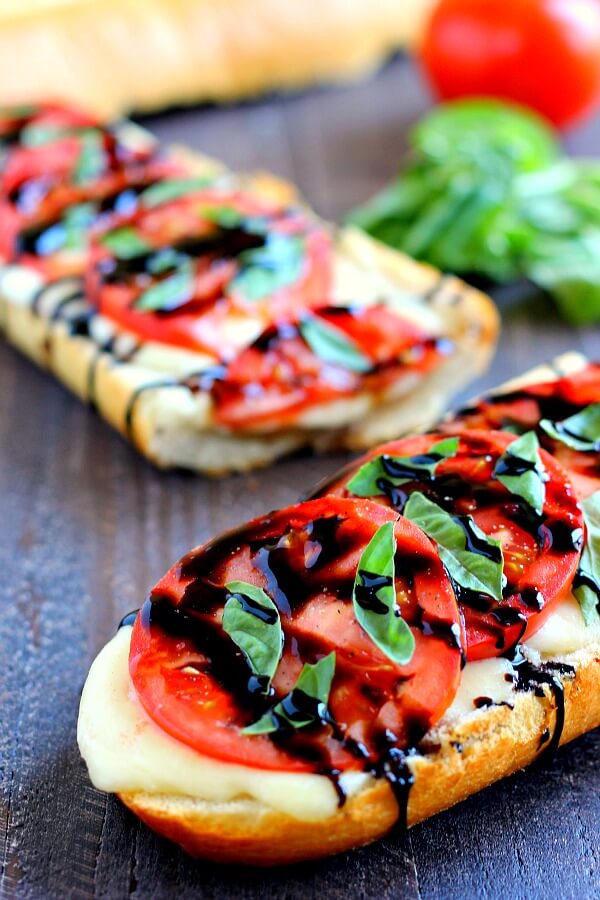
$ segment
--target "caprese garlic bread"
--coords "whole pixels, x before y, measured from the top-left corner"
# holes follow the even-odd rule
[[[498,315],[486,296],[388,249],[355,230],[330,227],[297,202],[290,187],[268,175],[236,176],[211,161],[178,151],[161,151],[151,139],[126,125],[103,126],[83,114],[55,107],[8,112],[0,121],[4,149],[0,178],[0,322],[9,340],[56,375],[161,467],[186,467],[213,474],[250,469],[297,448],[363,448],[410,429],[427,427],[443,410],[449,397],[485,367],[495,344]]]
[[[544,399],[544,416],[553,408],[553,439],[583,442],[597,473],[597,485],[580,504],[568,466],[539,445],[536,418],[530,409],[522,435],[491,429],[478,416],[471,429],[465,412],[455,426],[381,446],[319,489],[319,496],[253,521],[187,554],[157,583],[139,612],[129,615],[92,666],[81,701],[77,740],[95,786],[119,795],[148,825],[196,855],[220,861],[270,865],[327,855],[372,841],[394,827],[416,824],[600,724],[600,430],[594,407],[600,403],[600,385],[593,386],[596,367],[570,357],[571,375],[520,388]]]

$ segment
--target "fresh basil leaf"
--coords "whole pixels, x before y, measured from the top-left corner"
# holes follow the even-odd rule
[[[493,477],[499,481],[513,494],[522,497],[538,515],[542,514],[545,498],[545,482],[547,478],[539,453],[539,443],[536,435],[533,431],[529,431],[514,441],[498,460],[494,469]]]
[[[26,147],[37,147],[57,141],[78,131],[71,127],[38,123],[39,122],[32,122],[25,126],[21,131],[19,137],[20,144]]]
[[[358,564],[353,591],[353,605],[356,618],[363,629],[382,652],[393,661],[401,665],[407,664],[412,658],[415,648],[415,639],[409,626],[401,617],[401,613],[396,601],[395,578],[395,559],[396,545],[393,522],[388,522],[381,526],[374,535],[362,554]]]
[[[586,538],[578,572],[576,576],[573,592],[580,606],[586,626],[600,624],[600,490],[582,502],[582,506],[586,530]]]
[[[140,295],[135,304],[137,310],[147,312],[168,312],[173,311],[187,304],[192,299],[195,279],[193,270],[190,265],[184,265],[175,272],[152,286]]]
[[[397,486],[416,480],[433,480],[438,465],[444,460],[455,456],[458,449],[459,437],[452,437],[433,444],[425,454],[411,457],[403,457],[384,454],[370,460],[361,467],[345,486],[357,497],[373,497],[384,493],[381,486],[382,480]]]
[[[199,208],[200,215],[204,218],[217,224],[222,228],[227,229],[234,229],[242,227],[244,225],[246,218],[241,211],[229,206],[208,206],[204,205]]]
[[[222,621],[223,629],[244,654],[252,673],[259,681],[263,693],[267,693],[281,657],[283,642],[283,634],[278,609],[269,596],[260,588],[245,582],[236,581],[225,584],[229,596],[225,604]]]
[[[207,176],[195,176],[197,177],[175,178],[167,179],[159,181],[145,189],[140,195],[140,201],[143,206],[150,208],[172,201],[209,186],[213,180]]]
[[[152,249],[151,245],[131,226],[123,226],[114,229],[104,234],[100,238],[101,244],[105,247],[115,256],[119,259],[128,260],[149,253]]]
[[[304,240],[300,237],[274,232],[270,232],[263,246],[243,251],[238,258],[242,268],[229,285],[228,291],[239,291],[247,300],[260,300],[296,282],[301,277],[304,263]]]
[[[253,735],[268,734],[283,730],[299,729],[320,722],[330,722],[331,718],[327,706],[336,663],[335,651],[313,664],[305,664],[293,690],[255,723],[243,729],[242,734]]]
[[[588,406],[576,414],[562,421],[554,422],[544,418],[539,425],[549,436],[573,449],[586,452],[600,452],[600,402]]]
[[[424,531],[437,545],[440,558],[454,582],[464,589],[489,595],[499,603],[502,599],[503,578],[503,554],[500,542],[487,536],[475,523],[470,516],[460,517],[451,515],[419,492],[411,494],[403,512],[404,516],[412,521]]]
[[[341,330],[317,316],[310,314],[306,314],[301,319],[298,327],[303,339],[316,356],[331,365],[339,366],[352,372],[365,373],[373,369],[373,363],[351,339]]]
[[[90,130],[81,134],[81,146],[80,153],[73,174],[73,180],[75,184],[82,185],[96,180],[101,176],[105,169],[106,163],[106,159],[101,132]]]

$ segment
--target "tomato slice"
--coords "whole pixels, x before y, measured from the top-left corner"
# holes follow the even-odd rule
[[[567,473],[546,451],[540,450],[540,457],[548,478],[545,484],[545,500],[541,517],[537,516],[524,500],[510,492],[493,474],[497,462],[516,437],[499,431],[450,431],[460,437],[457,454],[439,463],[431,479],[409,481],[395,488],[390,481],[380,485],[382,492],[375,499],[402,512],[410,495],[417,490],[455,517],[469,515],[485,534],[500,541],[503,548],[505,584],[501,603],[489,596],[456,589],[465,621],[467,644],[467,659],[472,660],[502,655],[510,651],[517,642],[534,634],[542,625],[556,604],[569,593],[579,560],[583,533],[583,517]],[[341,477],[320,489],[320,493],[346,497],[353,495],[346,485],[365,461],[382,455],[412,457],[427,454],[434,443],[449,434],[438,433],[405,438],[379,447],[346,469]]]
[[[574,415],[590,405],[600,403],[600,363],[590,363],[580,371],[551,382],[543,382],[482,398],[475,404],[458,412],[451,420],[440,427],[444,430],[469,429],[504,429],[521,433],[528,430],[535,430],[541,444],[568,472],[579,500],[583,500],[600,489],[600,453],[596,450],[585,451],[576,450],[559,441],[552,438],[539,426],[542,419],[561,421]]]
[[[344,360],[332,362],[314,352],[303,337],[300,322],[281,322],[267,329],[254,344],[239,354],[231,363],[224,378],[216,381],[212,390],[217,422],[235,429],[281,426],[292,421],[308,407],[353,396],[364,390],[377,397],[405,375],[424,374],[436,366],[447,349],[445,344],[430,337],[421,329],[383,306],[375,305],[361,308],[325,307],[312,310],[316,321],[332,327],[363,355],[368,367],[364,372],[344,366]]]
[[[93,303],[107,316],[145,340],[156,341],[195,350],[208,351],[228,360],[274,322],[319,304],[329,293],[331,277],[331,241],[325,229],[299,210],[281,209],[251,194],[224,188],[210,187],[149,208],[142,207],[136,214],[122,221],[147,247],[149,252],[125,259],[116,257],[109,249],[110,235],[98,234],[87,275],[87,293]],[[162,300],[147,304],[149,290],[160,288]],[[161,265],[166,249],[172,254],[172,264]]]
[[[81,272],[85,262],[89,232],[97,221],[109,217],[112,213],[136,207],[138,191],[164,177],[182,173],[181,164],[162,158],[154,148],[133,149],[122,143],[116,133],[82,114],[51,106],[26,118],[13,120],[12,125],[23,144],[13,142],[9,147],[0,177],[0,215],[3,225],[0,235],[0,257],[36,268],[51,277]],[[12,122],[0,119],[0,129],[9,130]]]
[[[163,730],[207,756],[263,769],[329,772],[377,765],[387,747],[405,748],[418,740],[444,714],[456,691],[461,672],[461,620],[452,588],[432,543],[416,526],[377,503],[328,498],[287,508],[253,521],[189,553],[159,581],[134,623],[130,655],[130,672],[135,689],[146,711]],[[352,591],[360,556],[380,525],[395,521],[397,604],[415,639],[415,651],[408,665],[399,665],[382,652],[353,616]],[[264,589],[278,607],[284,634],[283,653],[272,683],[274,695],[267,699],[251,690],[251,673],[244,657],[221,626],[226,582],[243,581]],[[337,661],[327,707],[336,725],[324,723],[273,736],[241,733],[269,707],[292,690],[304,663],[315,664],[334,650]]]

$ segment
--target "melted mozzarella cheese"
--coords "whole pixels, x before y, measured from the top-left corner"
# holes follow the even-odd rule
[[[528,639],[526,646],[540,655],[544,659],[561,656],[578,651],[591,644],[600,643],[600,624],[586,626],[578,603],[572,593],[568,598],[560,603],[539,631],[532,637]]]
[[[329,780],[320,775],[259,770],[206,757],[173,738],[157,726],[141,706],[129,677],[128,660],[131,628],[121,629],[101,652],[92,666],[82,695],[78,727],[78,743],[95,787],[108,792],[144,792],[192,797],[215,802],[225,802],[241,798],[250,798],[303,821],[316,821],[334,814],[337,808],[337,796]],[[492,704],[513,704],[515,670],[507,659],[497,658],[469,663],[464,669],[457,694],[437,728],[451,726]],[[590,629],[585,626],[575,598],[571,596],[561,604],[541,630],[527,642],[526,648],[544,658],[574,652],[600,639],[600,626]],[[341,785],[350,797],[373,784],[373,777],[360,771],[342,775]]]
[[[137,698],[129,677],[128,662],[131,628],[121,629],[101,652],[92,666],[82,695],[78,726],[78,743],[95,787],[108,792],[131,792],[142,791],[159,794],[191,796],[214,802],[224,802],[240,798],[252,798],[300,820],[317,821],[336,813],[338,801],[334,788],[326,777],[310,774],[260,770],[205,757],[168,735],[148,717]],[[361,772],[344,774],[341,780],[343,788],[350,797],[372,781],[372,777]]]

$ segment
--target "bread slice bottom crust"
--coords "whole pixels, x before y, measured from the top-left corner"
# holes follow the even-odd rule
[[[271,866],[331,855],[367,844],[387,834],[397,821],[401,812],[388,781],[378,780],[348,800],[334,815],[315,822],[304,822],[246,797],[217,803],[189,797],[156,795],[140,792],[119,794],[122,801],[152,829],[178,844],[191,855],[219,862]],[[544,696],[537,696],[534,690],[515,694],[514,708],[502,704],[474,712],[464,720],[432,730],[424,741],[423,754],[409,759],[415,782],[408,796],[407,821],[409,827],[456,804],[489,785],[526,767],[544,752],[544,737],[555,728],[557,712],[550,690],[544,688]],[[560,659],[575,666],[575,676],[564,676],[565,721],[560,742],[561,746],[600,725],[600,644]]]

